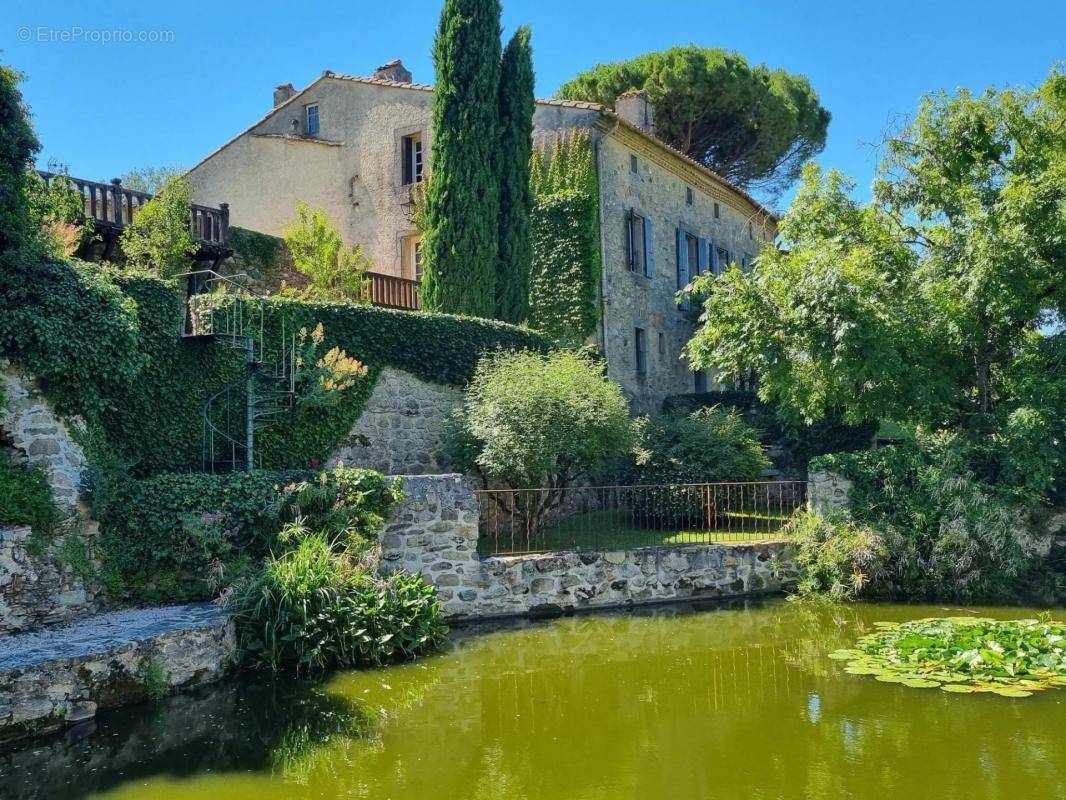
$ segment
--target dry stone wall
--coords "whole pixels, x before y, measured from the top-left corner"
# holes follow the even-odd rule
[[[810,473],[807,484],[807,493],[808,507],[813,511],[820,513],[847,509],[849,505],[849,494],[852,487],[852,481],[840,474],[822,470]]]
[[[439,458],[447,417],[461,404],[462,394],[458,388],[425,382],[403,371],[386,368],[381,374],[364,411],[347,440],[333,455],[331,463],[342,461],[345,465],[364,467],[390,474],[435,474],[444,471]]]
[[[91,557],[96,528],[95,523],[84,523],[75,529],[59,533],[45,543],[35,542],[32,530],[26,526],[0,526],[0,636],[49,626],[68,623],[103,610],[110,603],[99,586],[84,577],[69,560],[62,557],[65,548],[77,548],[76,552],[88,563]]]
[[[55,413],[50,403],[37,392],[32,381],[22,376],[17,368],[4,361],[0,361],[0,377],[3,381],[6,401],[0,412],[0,439],[9,440],[8,448],[14,461],[27,463],[42,468],[47,476],[54,499],[59,508],[69,514],[76,510],[86,461],[82,448],[72,439],[65,424]]]
[[[718,598],[783,591],[796,581],[796,567],[790,543],[780,542],[652,548],[607,552],[571,552],[481,558],[477,552],[478,506],[471,487],[458,475],[406,477],[406,498],[382,536],[382,563],[385,571],[401,568],[422,575],[436,587],[445,613],[450,619],[471,619],[623,606],[701,598]]]

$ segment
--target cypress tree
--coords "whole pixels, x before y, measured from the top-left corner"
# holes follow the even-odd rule
[[[530,184],[530,167],[535,100],[530,28],[522,25],[515,33],[503,51],[499,91],[499,109],[501,132],[499,139],[500,152],[497,172],[500,185],[499,212],[499,246],[496,293],[496,315],[498,319],[514,323],[524,322],[529,312],[529,277],[532,254],[530,234],[530,216],[534,199]]]
[[[430,178],[426,192],[423,303],[427,309],[485,317],[494,316],[498,242],[499,182],[497,176],[499,122],[498,97],[501,53],[499,0],[445,0],[433,51],[436,74]]]

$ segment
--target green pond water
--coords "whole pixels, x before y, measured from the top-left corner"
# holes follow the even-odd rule
[[[847,674],[826,655],[871,629],[872,622],[975,612],[1004,619],[1033,615],[1032,610],[884,605],[815,608],[775,601],[704,609],[672,607],[639,613],[588,615],[495,630],[460,632],[446,652],[420,662],[387,669],[339,674],[318,685],[242,680],[152,706],[102,715],[91,732],[77,731],[0,753],[0,798],[82,798],[219,800],[293,798],[372,798],[376,800],[602,800],[622,798],[910,798],[1024,798],[1028,800],[1066,798],[1066,690],[1053,689],[1023,700],[912,689]]]

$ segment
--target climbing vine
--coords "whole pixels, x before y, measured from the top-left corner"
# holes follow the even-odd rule
[[[598,186],[590,138],[587,133],[581,131],[557,137],[553,143],[535,149],[531,160],[530,179],[535,198],[532,211],[531,232],[533,255],[530,279],[530,325],[561,341],[580,344],[594,331],[598,318],[597,289],[600,278],[599,214]]]

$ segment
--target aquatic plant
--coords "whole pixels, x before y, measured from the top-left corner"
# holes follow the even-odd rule
[[[844,672],[857,675],[872,675],[879,681],[917,688],[935,688],[954,693],[992,693],[1007,697],[1028,697],[1035,691],[1066,685],[1066,623],[1053,621],[1047,615],[1040,618],[1007,621],[966,617],[930,618],[901,623],[876,622],[877,631],[859,638],[855,648],[836,650],[829,658],[848,662]]]

